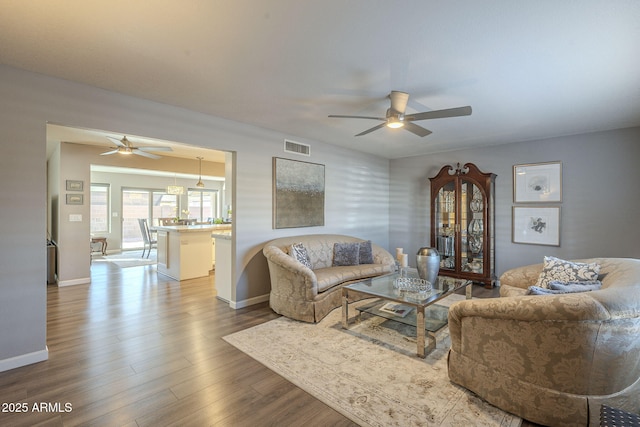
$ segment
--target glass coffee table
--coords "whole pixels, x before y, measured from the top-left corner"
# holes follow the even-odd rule
[[[439,276],[436,284],[432,286],[431,291],[421,293],[402,291],[394,287],[394,281],[401,276],[397,273],[372,278],[347,285],[342,288],[342,327],[348,330],[348,322],[349,296],[356,294],[360,296],[378,297],[378,301],[356,308],[360,313],[364,312],[416,327],[417,347],[417,356],[425,359],[425,344],[426,332],[428,332],[435,348],[435,334],[447,324],[447,317],[448,309],[434,304],[464,287],[467,299],[471,299],[472,288],[470,280]],[[401,304],[399,309],[406,308],[406,312],[393,313],[389,308],[398,308],[397,304]],[[417,272],[410,272],[409,276],[417,277]]]

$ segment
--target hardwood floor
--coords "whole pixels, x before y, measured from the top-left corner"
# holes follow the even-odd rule
[[[0,426],[341,426],[355,426],[353,422],[226,343],[221,337],[279,317],[265,304],[235,311],[216,298],[214,276],[180,283],[158,275],[154,266],[123,268],[98,260],[93,261],[90,285],[63,287],[47,286],[47,341],[50,360],[0,373]],[[490,291],[474,285],[476,296],[492,296]]]

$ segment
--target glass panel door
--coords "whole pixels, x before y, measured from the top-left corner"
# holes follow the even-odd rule
[[[179,217],[179,208],[178,195],[167,194],[164,190],[157,190],[152,193],[153,203],[151,207],[151,224],[154,226],[162,225],[158,222],[160,218],[172,218]]]
[[[217,217],[218,207],[217,190],[212,190],[190,189],[188,193],[188,204],[190,216],[191,218],[195,218],[198,222],[212,222]]]
[[[456,265],[455,258],[455,240],[456,218],[456,196],[455,181],[451,181],[440,188],[435,205],[436,231],[436,247],[441,257],[441,269],[455,269]]]
[[[178,216],[179,204],[178,196],[168,194],[163,190],[141,189],[124,188],[122,192],[122,249],[136,249],[143,248],[144,244],[138,221],[139,218],[147,219],[152,227],[159,225],[158,218],[173,218]]]
[[[462,204],[463,216],[461,223],[461,236],[463,249],[461,254],[462,258],[462,270],[468,272],[483,273],[483,249],[484,245],[483,236],[485,219],[484,214],[483,195],[481,189],[472,182],[462,179],[462,192],[463,200]]]
[[[142,248],[144,244],[138,221],[139,218],[149,219],[150,194],[149,190],[133,189],[122,189],[122,249],[127,249]]]

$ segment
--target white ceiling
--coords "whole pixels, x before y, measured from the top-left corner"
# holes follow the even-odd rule
[[[279,131],[304,142],[323,141],[390,158],[640,125],[640,0],[540,0],[536,1],[490,0],[439,1],[435,0],[339,0],[135,1],[113,0],[43,2],[0,0],[0,63]],[[328,114],[383,115],[388,105],[387,95],[392,89],[411,93],[407,113],[472,105],[472,116],[418,122],[434,132],[423,139],[407,131],[383,129],[361,137],[352,136],[379,123],[368,120],[327,118]]]

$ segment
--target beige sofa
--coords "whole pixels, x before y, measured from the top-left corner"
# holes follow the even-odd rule
[[[392,272],[395,267],[395,260],[389,252],[375,244],[371,244],[374,264],[363,264],[332,267],[335,243],[351,243],[364,241],[355,237],[331,234],[316,234],[281,238],[268,242],[262,250],[268,262],[271,281],[270,306],[275,312],[290,318],[308,322],[318,322],[332,310],[341,305],[341,287],[347,283]],[[307,249],[311,265],[310,269],[289,255],[290,245],[300,243]]]
[[[449,313],[451,344],[448,363],[450,380],[472,391],[496,406],[530,421],[549,426],[599,426],[599,413],[602,403],[634,413],[640,413],[640,259],[594,258],[581,262],[597,262],[601,266],[599,278],[603,289],[589,292],[554,295],[525,295],[528,287],[535,284],[542,268],[542,263],[506,271],[500,278],[501,298],[465,300],[451,306]]]

